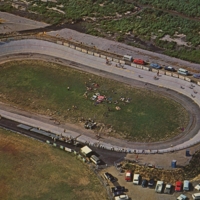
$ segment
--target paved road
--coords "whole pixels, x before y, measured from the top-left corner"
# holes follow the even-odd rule
[[[145,50],[130,46],[119,42],[113,41],[106,39],[82,33],[69,29],[66,28],[61,30],[48,32],[47,34],[58,37],[66,39],[68,39],[75,42],[84,44],[93,47],[95,46],[98,49],[118,54],[119,55],[125,55],[125,54],[134,56],[132,57],[134,58],[138,58],[151,62],[155,62],[166,66],[171,65],[177,68],[183,67],[184,68],[200,71],[200,65],[172,57],[165,55]]]
[[[71,60],[73,62],[78,62],[86,66],[99,70],[103,71],[107,73],[116,75],[119,79],[121,78],[131,80],[137,80],[145,83],[147,82],[156,85],[160,88],[167,88],[183,94],[188,97],[191,98],[191,94],[196,97],[191,99],[199,106],[200,104],[200,87],[193,84],[193,87],[191,87],[191,83],[186,81],[168,76],[161,75],[158,80],[154,80],[153,78],[155,74],[152,72],[142,70],[128,66],[125,66],[125,69],[115,67],[114,61],[111,66],[105,65],[105,59],[88,55],[67,47],[45,41],[41,41],[32,39],[27,39],[29,40],[13,41],[4,43],[0,43],[0,56],[7,56],[8,60],[10,54],[19,53],[25,53],[29,52],[31,54],[35,53],[52,56],[55,58]],[[162,149],[162,152],[173,150],[176,150],[190,146],[200,141],[200,133],[199,129],[194,133],[192,133],[191,138],[188,138],[191,135],[187,135],[187,141],[184,141],[177,139],[177,141],[173,141],[174,146],[164,146],[164,144],[160,145],[157,143],[151,143],[151,146],[145,144],[141,145],[136,143],[127,143],[124,147],[120,147],[120,142],[117,147],[117,142],[112,138],[113,143],[106,143],[102,140],[99,145],[109,149],[113,147],[117,150],[125,149],[128,151],[133,151],[137,148],[141,150],[137,152],[142,152],[142,149],[152,149],[151,153],[152,152],[156,152],[158,149]],[[5,116],[10,117],[14,116],[13,114],[4,112],[1,109],[0,113]],[[78,138],[83,141],[88,139],[87,136],[82,135]],[[46,129],[49,128],[48,124],[39,125],[46,130]],[[91,144],[99,143],[99,141],[92,139]],[[34,123],[38,124],[38,122],[29,121],[32,119],[28,119],[30,124]],[[51,127],[51,131],[52,130],[56,131],[56,127]],[[138,75],[140,75],[144,78],[139,78]],[[194,94],[194,89],[198,93]],[[184,89],[180,89],[181,85]],[[74,132],[75,137],[78,136]],[[19,118],[19,115],[14,117]],[[20,120],[22,117],[20,115]],[[25,121],[25,118],[22,119]]]

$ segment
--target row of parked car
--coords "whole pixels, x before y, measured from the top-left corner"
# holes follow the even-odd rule
[[[127,170],[125,174],[125,180],[128,182],[133,182],[134,185],[140,185],[145,188],[145,187],[154,188],[155,186],[155,192],[160,193],[164,192],[164,194],[171,194],[172,192],[172,184],[169,183],[164,186],[164,182],[162,181],[157,181],[156,183],[154,179],[149,179],[149,180],[141,178],[140,174],[137,173],[133,175],[132,172],[133,171]],[[121,186],[111,187],[113,195],[115,198],[115,200],[125,200],[130,199],[127,197],[129,196],[123,193],[127,191],[125,187]],[[190,182],[187,180],[182,181],[176,181],[174,190],[176,191],[174,192],[189,191],[190,189]],[[112,182],[115,182],[117,179],[111,174],[107,172],[105,174],[104,172],[104,177],[108,180]],[[200,193],[195,193],[191,195],[194,200],[200,199]],[[179,197],[177,197],[177,200],[186,200],[187,198],[187,196],[181,193]],[[200,191],[200,184],[197,184],[195,187],[196,190]]]
[[[127,193],[127,189],[123,186],[114,186],[116,187],[112,187],[111,189],[113,196],[115,199],[116,200],[127,200],[129,199],[128,195],[125,194],[126,191]],[[104,175],[105,179],[111,182],[115,182],[117,179],[111,174],[107,172],[105,172]]]
[[[148,63],[141,59],[133,59],[133,57],[129,55],[124,55],[123,58],[123,60],[133,62],[136,64],[143,65],[148,64]],[[189,72],[186,70],[181,68],[178,70],[177,71],[174,67],[170,66],[165,66],[164,69],[168,71],[174,72],[178,71],[177,72],[183,75],[189,75]],[[156,63],[150,63],[150,67],[156,69],[162,69],[161,65],[160,65]],[[193,74],[193,77],[196,78],[200,79],[200,74]]]
[[[176,72],[182,75],[186,75],[186,76],[190,74],[191,73],[187,72],[189,71],[182,68],[179,68],[177,71],[174,67],[170,66],[166,66],[165,65],[164,70],[172,72]],[[161,69],[163,68],[159,65],[155,63],[151,63],[150,66],[151,67],[155,69]],[[193,74],[193,77],[197,79],[200,79],[200,74]]]
[[[138,185],[139,185],[141,181],[141,183],[142,187],[146,187],[153,188],[155,185],[155,192],[160,193],[162,193],[162,191],[166,194],[171,194],[172,192],[172,187],[173,187],[171,183],[166,184],[165,189],[164,186],[164,182],[162,181],[158,181],[155,183],[154,179],[147,180],[145,179],[141,179],[140,174],[135,174],[133,175],[131,171],[128,170],[125,175],[125,180],[128,181],[133,181],[133,184]],[[176,181],[175,186],[175,192],[188,191],[190,190],[190,182],[187,180],[182,181],[184,182],[180,181]],[[200,199],[200,193],[196,193],[192,194],[192,196],[193,200]],[[187,198],[188,197],[182,194],[176,199],[179,200],[186,200]],[[195,187],[196,190],[200,191],[200,184],[197,184]]]

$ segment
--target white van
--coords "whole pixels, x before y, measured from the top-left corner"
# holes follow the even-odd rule
[[[93,163],[97,165],[100,164],[101,161],[100,160],[97,156],[93,155],[90,157],[90,159]]]
[[[133,57],[129,55],[124,55],[123,58],[123,60],[128,61],[132,61],[133,59]]]
[[[138,185],[139,185],[140,179],[140,175],[138,174],[134,174],[133,180],[133,184]]]
[[[199,200],[200,198],[200,193],[194,193],[193,195],[192,193],[192,198],[195,200]]]
[[[179,68],[178,73],[183,75],[187,75],[186,76],[190,73],[188,71],[182,68]]]
[[[184,180],[183,185],[183,190],[185,191],[189,191],[189,181],[188,180]]]

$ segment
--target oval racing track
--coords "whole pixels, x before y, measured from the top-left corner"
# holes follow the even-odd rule
[[[61,62],[69,61],[75,67],[80,69],[83,65],[82,71],[87,67],[91,69],[90,71],[94,70],[98,74],[106,75],[107,74],[116,79],[133,85],[135,84],[140,87],[144,87],[144,82],[150,90],[151,89],[156,86],[158,92],[161,91],[167,96],[169,96],[182,104],[190,113],[190,122],[185,131],[176,137],[167,141],[151,143],[140,143],[128,142],[121,145],[119,141],[114,143],[112,141],[104,142],[93,139],[89,139],[88,137],[83,135],[77,136],[78,133],[70,133],[76,135],[81,142],[90,141],[90,145],[97,143],[107,149],[114,149],[119,151],[123,149],[129,152],[134,152],[141,153],[143,149],[148,153],[154,153],[158,150],[161,152],[165,152],[174,151],[186,148],[200,142],[200,111],[199,107],[200,103],[200,86],[190,82],[184,81],[184,80],[164,75],[160,76],[159,80],[154,80],[153,78],[155,74],[152,72],[146,71],[126,65],[125,64],[125,69],[115,67],[116,62],[112,62],[111,66],[105,65],[105,59],[86,54],[65,46],[45,41],[33,39],[28,39],[24,40],[20,40],[0,43],[0,57],[5,58],[9,61],[11,55],[20,54],[26,54],[25,59],[29,53],[29,58],[34,55],[36,55],[37,59],[44,59],[48,61],[52,61],[52,58]],[[40,127],[36,120],[26,121],[25,117],[21,116],[20,117],[15,114],[0,110],[0,114],[4,117],[7,117],[12,119],[17,118],[20,123],[29,123],[34,124],[38,127],[45,129],[45,124],[40,122]],[[56,132],[61,132],[58,127],[56,128],[52,126],[47,128]],[[144,78],[139,78],[138,75],[140,75]],[[192,106],[187,108],[187,105]]]

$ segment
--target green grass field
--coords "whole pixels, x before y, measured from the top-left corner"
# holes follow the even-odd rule
[[[137,141],[156,141],[166,139],[180,133],[179,127],[186,127],[189,118],[187,112],[179,103],[148,90],[144,89],[139,90],[115,81],[78,71],[70,68],[49,63],[33,61],[24,61],[22,62],[13,62],[5,64],[0,67],[0,100],[6,102],[10,103],[24,109],[43,114],[51,114],[56,118],[65,121],[76,123],[82,118],[86,119],[90,118],[94,119],[99,123],[103,123],[108,127],[112,126],[113,131],[111,135],[125,138]],[[96,105],[91,99],[92,95],[97,92],[105,96],[110,100]],[[126,99],[131,98],[129,103],[120,100],[121,97]],[[116,110],[116,106],[120,106],[121,110]],[[93,87],[96,82],[100,87]],[[83,94],[87,91],[87,99]],[[88,91],[86,87],[93,88]],[[116,100],[119,103],[115,104]],[[67,87],[71,89],[68,91]]]
[[[94,200],[107,199],[105,191],[94,173],[83,163],[71,154],[58,149],[55,149],[51,146],[23,136],[7,131],[0,129],[0,199],[5,200],[55,200],[77,200],[81,199],[86,200]]]

